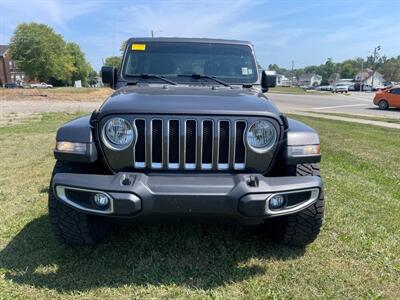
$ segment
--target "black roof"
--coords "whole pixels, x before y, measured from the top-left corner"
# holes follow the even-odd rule
[[[8,45],[0,45],[0,56],[3,56],[5,54],[9,47]]]
[[[249,45],[253,45],[248,41],[235,40],[221,39],[199,38],[188,38],[168,37],[136,37],[128,39],[128,43],[129,43],[141,41],[142,42],[183,42],[204,43],[208,43],[229,44]]]

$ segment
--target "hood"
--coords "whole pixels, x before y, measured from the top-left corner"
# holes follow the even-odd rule
[[[258,115],[278,117],[280,113],[274,104],[258,91],[254,89],[221,87],[215,88],[201,86],[197,87],[189,86],[131,86],[121,88],[108,98],[98,110],[101,115],[133,113],[138,114],[179,114],[202,115]]]

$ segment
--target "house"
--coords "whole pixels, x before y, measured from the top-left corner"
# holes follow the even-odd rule
[[[354,78],[355,83],[359,85],[360,84],[362,84],[366,86],[370,86],[374,88],[384,86],[385,81],[382,74],[376,71],[367,68],[361,72],[357,73]],[[373,82],[373,87],[372,84],[372,80]]]
[[[301,86],[316,86],[320,85],[322,80],[322,76],[319,75],[314,73],[304,73],[306,74],[301,75],[298,81],[298,84]]]
[[[0,45],[0,86],[4,86],[5,83],[14,83],[21,84],[26,81],[29,81],[26,79],[28,79],[24,72],[20,71],[16,66],[15,62],[11,59],[11,57],[9,53],[9,46],[7,45]]]
[[[272,75],[276,76],[276,86],[283,86],[287,87],[291,86],[290,78],[289,80],[285,75],[279,74],[277,74],[277,72],[273,70],[267,70],[265,71],[267,75]]]
[[[276,81],[276,85],[278,86],[289,87],[291,84],[290,79],[286,77],[287,76],[281,74],[277,74]]]

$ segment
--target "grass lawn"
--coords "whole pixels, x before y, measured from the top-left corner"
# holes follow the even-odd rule
[[[320,237],[304,251],[272,244],[264,238],[262,232],[237,226],[182,226],[174,225],[114,228],[111,238],[96,247],[71,248],[58,245],[51,235],[47,211],[47,186],[54,161],[52,155],[56,127],[74,116],[63,114],[48,114],[40,121],[0,128],[0,299],[29,298],[76,298],[80,299],[99,298],[166,298],[241,299],[340,298],[398,299],[400,294],[400,131],[372,126],[303,117],[299,118],[317,129],[321,135],[323,156],[322,168],[326,191],[326,217]]]
[[[400,110],[399,113],[399,118],[391,118],[383,116],[371,116],[347,113],[338,113],[314,111],[307,111],[311,113],[316,113],[325,115],[329,115],[342,117],[346,117],[356,119],[361,119],[365,120],[378,121],[391,123],[400,124]]]
[[[331,93],[312,90],[307,91],[299,87],[284,87],[276,86],[278,87],[270,88],[268,92],[269,93],[278,93],[289,94],[308,95],[313,94],[324,95],[328,95]]]

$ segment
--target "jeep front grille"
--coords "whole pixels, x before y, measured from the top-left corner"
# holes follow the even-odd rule
[[[244,141],[244,137],[247,125],[246,120],[217,118],[210,119],[199,117],[155,117],[151,118],[135,118],[133,122],[137,131],[137,139],[133,151],[133,166],[138,169],[171,170],[243,170],[246,166],[246,147]]]

